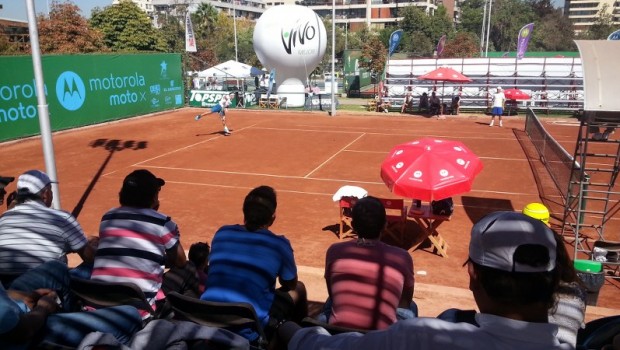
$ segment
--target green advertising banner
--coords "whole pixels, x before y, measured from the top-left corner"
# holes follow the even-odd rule
[[[224,95],[232,92],[228,91],[208,90],[191,90],[189,98],[189,106],[194,107],[212,107],[219,102]],[[255,94],[251,93],[233,92],[235,95],[231,102],[231,107],[241,107],[239,106],[248,107],[257,105]],[[239,105],[239,99],[243,96],[243,103]]]
[[[182,78],[181,59],[180,54],[139,54],[107,55],[73,55],[43,56],[42,63],[44,76],[46,100],[49,107],[50,122],[53,131],[71,128],[165,110],[182,107],[184,103],[184,90]],[[2,56],[0,60],[0,141],[39,134],[38,107],[32,61],[31,56]]]

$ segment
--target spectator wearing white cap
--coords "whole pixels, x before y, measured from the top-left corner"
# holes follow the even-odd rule
[[[500,128],[503,126],[502,119],[503,112],[506,100],[502,87],[497,87],[496,93],[493,95],[492,102],[492,112],[491,110],[492,117],[491,121],[489,125],[491,128],[494,124],[495,116],[498,116],[499,124]]]
[[[38,170],[30,170],[20,175],[17,181],[17,193],[14,207],[0,216],[0,271],[7,273],[22,273],[40,265],[46,261],[57,260],[67,264],[67,253],[78,253],[85,263],[93,264],[95,247],[90,244],[78,222],[70,213],[64,211],[51,208],[53,193],[51,187],[52,182],[46,173]]]
[[[480,312],[475,315],[476,326],[469,323],[453,323],[433,318],[417,318],[400,321],[385,330],[370,332],[366,334],[346,333],[332,336],[320,327],[300,329],[295,323],[288,322],[279,327],[279,334],[285,339],[294,333],[288,345],[288,349],[353,349],[357,350],[376,349],[526,349],[573,349],[573,345],[560,343],[556,337],[558,326],[548,323],[547,310],[555,304],[554,294],[558,287],[558,275],[556,267],[556,240],[552,231],[540,221],[517,212],[495,212],[484,217],[472,227],[468,259],[466,263],[470,281],[469,285]]]

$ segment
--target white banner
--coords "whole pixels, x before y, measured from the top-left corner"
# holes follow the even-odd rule
[[[194,33],[190,15],[189,11],[186,15],[186,30],[185,34],[186,50],[188,52],[196,52],[197,48]]]

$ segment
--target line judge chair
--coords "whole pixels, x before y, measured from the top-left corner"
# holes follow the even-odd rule
[[[404,199],[398,199],[378,198],[382,203],[386,210],[386,217],[387,225],[382,234],[394,238],[397,242],[401,242],[407,225],[407,211],[408,207],[404,204]]]
[[[232,303],[208,301],[194,298],[183,295],[176,292],[172,292],[166,295],[167,304],[172,310],[174,319],[189,321],[202,325],[221,328],[234,332],[243,329],[250,328],[259,335],[259,338],[251,344],[261,349],[266,349],[268,342],[265,332],[252,305],[248,303]]]

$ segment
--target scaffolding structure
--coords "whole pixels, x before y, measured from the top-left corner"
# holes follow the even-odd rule
[[[605,225],[620,209],[620,192],[616,191],[615,187],[620,169],[620,113],[607,112],[585,113],[581,118],[577,141],[575,146],[574,157],[567,193],[563,218],[562,235],[574,243],[574,258],[593,258],[593,248],[600,242],[608,242],[605,232]],[[609,263],[605,262],[604,265],[613,265],[612,269],[617,270],[619,263],[615,262]]]

